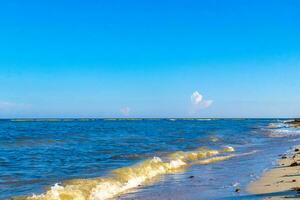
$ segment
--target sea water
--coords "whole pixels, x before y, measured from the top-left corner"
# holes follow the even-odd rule
[[[60,200],[142,199],[260,199],[256,196],[248,194],[245,189],[248,183],[256,179],[263,171],[272,166],[281,153],[285,152],[293,145],[297,144],[300,132],[294,128],[287,127],[284,123],[284,119],[9,119],[0,121],[0,199],[16,198],[21,199]],[[236,188],[240,188],[240,192],[235,192]]]

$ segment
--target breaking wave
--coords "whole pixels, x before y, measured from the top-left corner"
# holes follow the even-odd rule
[[[284,121],[276,123],[270,123],[267,127],[268,132],[269,130],[269,136],[272,137],[283,137],[296,136],[300,135],[300,129],[298,128],[292,127],[285,123],[290,121],[292,120],[287,120],[285,121]]]
[[[88,179],[73,179],[64,181],[63,184],[56,184],[44,193],[39,195],[34,194],[30,196],[19,197],[11,198],[17,200],[102,200],[114,198],[129,191],[133,190],[154,180],[155,178],[165,174],[174,173],[185,169],[185,168],[195,164],[209,164],[215,162],[222,161],[238,155],[234,154],[227,154],[230,152],[234,152],[234,147],[226,146],[218,150],[210,149],[202,147],[191,151],[177,151],[169,154],[164,157],[155,157],[143,161],[134,165],[113,170],[108,176]]]
[[[287,129],[282,129],[272,130],[269,135],[271,137],[281,137],[296,136],[300,136],[300,131],[299,129],[289,128],[285,128]]]

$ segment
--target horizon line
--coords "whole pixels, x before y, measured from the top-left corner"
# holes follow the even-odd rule
[[[46,120],[50,119],[48,120],[62,119],[60,120],[69,119],[93,119],[95,120],[100,119],[98,120],[105,119],[148,119],[148,120],[151,119],[299,119],[300,117],[19,117],[5,118],[1,118],[0,116],[0,120]]]

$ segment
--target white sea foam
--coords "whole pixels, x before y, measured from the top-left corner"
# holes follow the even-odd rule
[[[284,137],[293,136],[297,136],[299,135],[300,137],[300,129],[290,128],[283,128],[285,129],[281,129],[271,130],[269,136],[272,137]]]
[[[280,122],[276,123],[270,123],[267,128],[272,129],[276,129],[280,128],[289,127],[287,124]]]
[[[286,123],[294,120],[282,120],[275,123],[271,123],[268,125],[266,130],[269,132],[269,136],[272,137],[284,137],[295,136],[300,135],[300,128],[297,128],[289,126],[290,125]]]
[[[201,121],[210,121],[214,119],[209,118],[199,118],[196,120]]]

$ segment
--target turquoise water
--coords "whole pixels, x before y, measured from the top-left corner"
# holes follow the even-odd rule
[[[108,119],[50,119],[46,120],[0,120],[0,199],[7,199],[11,197],[45,193],[53,185],[58,191],[67,184],[68,186],[77,184],[80,189],[88,185],[90,190],[84,190],[88,193],[98,186],[95,199],[105,199],[99,196],[103,194],[100,187],[99,177],[104,178],[109,188],[115,187],[113,198],[122,199],[236,199],[246,198],[259,199],[254,196],[247,196],[245,189],[248,182],[258,177],[265,168],[270,167],[276,157],[292,145],[297,143],[298,131],[284,126],[283,120],[275,119],[213,119],[209,120],[197,119],[130,119],[126,120]],[[186,156],[180,160],[186,163],[182,167],[177,158],[182,155]],[[234,152],[224,150],[224,146],[235,148]],[[208,159],[214,157],[223,158],[223,159],[213,161]],[[241,193],[234,193],[236,187],[241,188]],[[162,171],[151,173],[158,168],[165,167]],[[187,157],[196,153],[198,158]],[[270,128],[270,124],[274,123],[275,127]],[[92,184],[95,177],[98,182]],[[123,186],[125,180],[127,189]],[[150,169],[148,161],[152,163]],[[208,147],[200,150],[199,147]],[[73,194],[79,191],[72,190]],[[76,183],[81,180],[80,185]],[[130,181],[130,185],[126,184]]]

